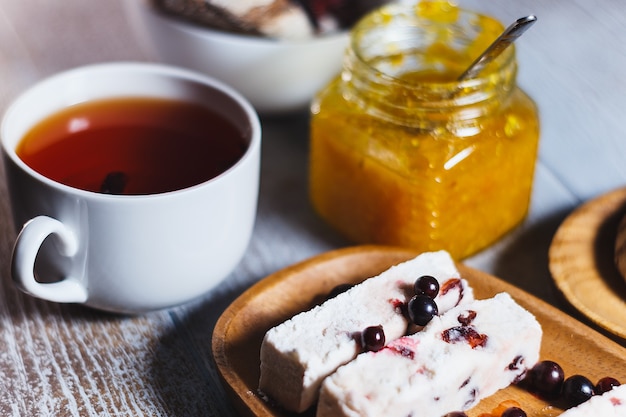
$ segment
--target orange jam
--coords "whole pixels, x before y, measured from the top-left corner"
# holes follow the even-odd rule
[[[314,208],[327,222],[354,242],[404,246],[423,251],[445,249],[458,259],[471,255],[491,244],[522,221],[528,210],[539,137],[539,121],[535,104],[516,84],[517,65],[514,48],[510,47],[475,78],[459,82],[455,79],[503,31],[503,25],[491,18],[458,9],[446,2],[421,2],[418,6],[389,5],[366,17],[353,29],[351,44],[346,53],[342,74],[319,93],[312,105],[310,156],[310,195]]]

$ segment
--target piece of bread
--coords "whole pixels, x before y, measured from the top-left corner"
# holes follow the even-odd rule
[[[467,410],[477,404],[480,400],[517,381],[538,361],[542,335],[541,327],[533,315],[519,305],[506,293],[501,293],[490,299],[479,300],[456,307],[433,319],[421,332],[394,340],[380,351],[364,353],[325,379],[322,386],[317,411],[317,417],[370,417],[442,416],[450,412]]]
[[[354,359],[362,350],[359,339],[360,334],[366,327],[382,325],[387,342],[407,334],[408,321],[404,313],[404,307],[414,293],[415,280],[424,275],[430,275],[436,278],[440,284],[440,291],[435,299],[440,313],[473,300],[473,292],[466,281],[461,279],[454,262],[446,251],[424,253],[413,259],[395,266],[375,277],[368,279],[347,291],[306,312],[297,315],[267,332],[261,345],[259,391],[289,411],[301,412],[312,406],[317,399],[319,388],[324,378],[333,372],[340,366]]]

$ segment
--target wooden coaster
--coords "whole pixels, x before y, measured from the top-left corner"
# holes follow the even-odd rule
[[[555,234],[549,252],[549,263],[550,271],[557,286],[569,302],[578,310],[599,326],[620,337],[626,339],[626,282],[617,269],[614,256],[618,225],[626,212],[626,187],[605,194],[582,205],[566,218]]]

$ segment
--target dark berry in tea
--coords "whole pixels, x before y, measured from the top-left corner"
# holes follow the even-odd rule
[[[123,194],[128,179],[126,174],[122,172],[116,171],[118,172],[112,172],[107,174],[102,183],[100,188],[100,192],[108,194],[117,194],[115,195]]]

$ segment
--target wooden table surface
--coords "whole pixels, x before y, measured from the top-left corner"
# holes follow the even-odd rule
[[[307,198],[306,173],[308,130],[306,113],[287,117],[262,120],[264,133],[261,188],[257,223],[247,254],[235,272],[219,288],[186,305],[137,317],[118,317],[71,305],[57,305],[23,295],[14,288],[9,275],[11,249],[16,233],[11,226],[5,181],[0,184],[0,416],[97,416],[120,415],[181,416],[235,416],[225,397],[211,357],[211,335],[216,320],[229,303],[251,284],[284,267],[323,252],[350,245],[326,226],[312,211]],[[542,137],[531,210],[526,223],[492,247],[464,262],[469,265],[500,277],[575,315],[557,293],[548,270],[548,247],[557,228],[567,214],[583,202],[626,184],[626,8],[622,0],[530,0],[500,1],[460,0],[459,4],[492,14],[507,22],[534,12],[540,21],[518,42],[519,83],[539,104],[542,121]],[[147,61],[156,59],[140,47],[123,13],[123,0],[0,0],[0,110],[4,110],[12,98],[32,83],[55,72],[90,63],[122,60]]]

